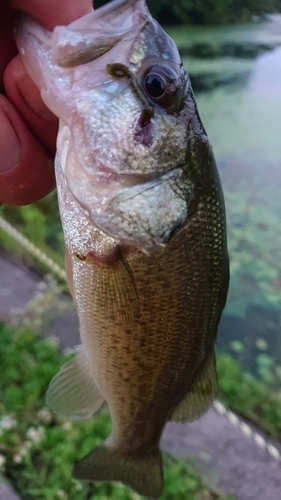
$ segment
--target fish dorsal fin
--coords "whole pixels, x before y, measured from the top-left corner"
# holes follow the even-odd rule
[[[46,399],[47,404],[53,411],[66,418],[72,420],[83,420],[91,417],[100,408],[103,403],[104,399],[95,384],[90,372],[86,358],[83,352],[82,346],[78,346],[76,356],[64,364],[52,380],[48,389]]]
[[[176,422],[190,422],[201,417],[211,406],[217,391],[217,381],[215,357],[215,353],[213,349],[212,352],[208,357],[204,365],[202,370],[195,380],[195,381],[191,389],[175,409],[170,420]]]

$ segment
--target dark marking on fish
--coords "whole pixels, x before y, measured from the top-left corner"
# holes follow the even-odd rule
[[[134,139],[145,146],[148,146],[152,144],[153,140],[154,125],[151,121],[151,119],[153,115],[153,110],[149,108],[150,109],[145,109],[141,114],[138,121],[137,126],[136,124]]]
[[[118,63],[114,63],[116,64],[107,64],[106,69],[108,73],[108,74],[114,78],[120,79],[121,78],[130,78],[131,76],[128,67],[125,66],[125,65]]]

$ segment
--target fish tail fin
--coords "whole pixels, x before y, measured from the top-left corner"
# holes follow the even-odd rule
[[[79,461],[75,463],[73,473],[75,478],[80,480],[97,481],[119,481],[131,488],[141,495],[153,499],[158,499],[161,495],[163,487],[163,476],[162,457],[159,448],[150,454],[142,457],[131,455],[123,455],[114,448],[108,447],[104,444],[95,448],[87,455]]]

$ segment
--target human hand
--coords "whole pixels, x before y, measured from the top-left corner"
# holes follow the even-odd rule
[[[7,203],[13,205],[22,205],[34,202],[46,195],[54,188],[55,182],[53,166],[58,120],[48,109],[42,101],[38,89],[29,76],[19,56],[13,39],[12,22],[12,10],[16,9],[24,11],[33,17],[45,28],[51,30],[57,25],[66,25],[92,10],[91,0],[0,0],[0,44],[1,48],[0,57],[0,203]]]

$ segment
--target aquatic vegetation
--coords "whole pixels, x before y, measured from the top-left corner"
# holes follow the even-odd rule
[[[229,248],[231,272],[231,282],[226,311],[227,314],[243,317],[249,306],[260,306],[264,308],[273,308],[281,311],[281,220],[279,215],[281,211],[281,202],[278,185],[265,183],[260,179],[254,179],[250,184],[243,180],[235,184],[226,183],[225,194],[228,219]]]
[[[250,374],[243,371],[239,363],[227,354],[219,354],[217,366],[220,390],[220,399],[229,407],[270,435],[280,440],[281,438],[281,393],[271,389],[271,379],[258,380]],[[273,373],[271,369],[268,369],[267,374]],[[270,361],[268,356],[266,363]]]

